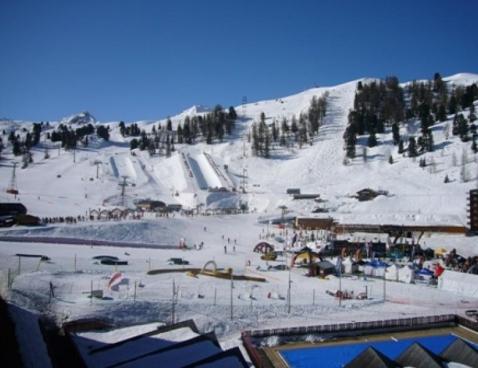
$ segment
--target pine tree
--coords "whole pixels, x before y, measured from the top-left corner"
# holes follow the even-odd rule
[[[33,130],[32,145],[35,146],[40,142],[40,138],[42,126],[43,123],[39,124],[40,123],[33,123]]]
[[[472,151],[476,154],[478,151],[478,147],[476,141],[476,136],[473,136],[472,140],[472,144],[471,147]]]
[[[265,135],[264,150],[264,156],[265,158],[269,158],[270,156],[270,139],[269,134],[266,133]]]
[[[287,136],[289,132],[289,126],[286,118],[285,117],[282,119],[281,126],[281,130],[283,135]]]
[[[272,136],[273,142],[277,142],[279,133],[276,125],[276,123],[275,121],[272,125]]]
[[[430,152],[434,151],[434,143],[433,134],[431,129],[429,129],[427,133],[427,147],[426,147],[428,152]]]
[[[265,114],[266,113],[262,112],[260,114],[260,123],[261,123],[265,124],[266,118]]]
[[[398,145],[398,152],[399,154],[403,154],[405,150],[404,147],[403,141],[404,140],[400,139]]]
[[[377,145],[377,141],[376,136],[374,130],[370,131],[368,141],[368,147],[370,147],[371,148],[376,146]]]
[[[100,126],[97,126],[96,131],[98,137],[102,138],[107,141],[109,140],[109,132],[108,128],[102,125],[98,125]],[[76,147],[76,143],[75,141],[75,145]]]
[[[474,104],[471,104],[469,111],[469,114],[468,119],[470,123],[474,123],[472,122],[476,121],[477,117],[476,117]]]
[[[296,142],[297,140],[297,136],[298,128],[297,121],[295,115],[293,115],[291,125],[291,131],[294,135]]]
[[[134,149],[138,148],[139,144],[138,140],[135,138],[133,138],[129,143],[129,148],[130,150],[134,150]]]
[[[419,162],[419,167],[424,168],[427,166],[426,160],[424,157],[420,159]]]
[[[16,139],[17,139],[15,135],[14,131],[10,131],[9,135],[8,136],[8,140],[7,138],[8,142],[10,142],[12,145],[13,143]]]
[[[393,141],[394,145],[398,145],[401,139],[400,140],[399,126],[397,122],[394,122],[392,125],[392,129]]]
[[[122,121],[121,120],[119,124],[120,134],[124,137],[126,133],[126,130],[125,123]]]
[[[446,86],[441,77],[440,73],[436,73],[434,74],[433,83],[433,91],[435,92],[439,92],[445,88],[446,88]]]
[[[346,151],[346,156],[351,159],[353,159],[354,158],[356,153],[355,149],[356,139],[356,135],[355,126],[353,125],[348,125],[348,126],[345,131],[343,137],[345,141]]]
[[[28,132],[25,137],[25,141],[24,144],[27,149],[29,149],[33,146],[33,142],[31,134]]]
[[[191,121],[188,115],[185,119],[184,121],[184,125],[182,129],[182,136],[184,140],[187,144],[192,144],[191,129]],[[179,125],[178,128],[179,130]]]
[[[408,156],[411,157],[416,157],[417,155],[417,151],[416,142],[414,137],[410,137],[409,140],[408,149]]]
[[[457,100],[455,94],[452,94],[452,95],[449,100],[448,107],[448,113],[451,114],[456,114],[458,110],[458,105]]]
[[[20,143],[16,138],[13,143],[12,151],[15,156],[18,156],[22,154],[22,147]]]
[[[181,125],[182,124],[178,124],[177,130],[178,144],[182,144],[183,142],[183,131]]]
[[[393,157],[394,156],[390,155],[388,160],[389,164],[393,164],[394,162]]]
[[[230,106],[228,110],[228,119],[235,120],[237,119],[237,114],[233,106]]]
[[[255,156],[259,156],[259,150],[260,152],[258,137],[257,127],[255,123],[252,126],[252,154]]]
[[[463,142],[465,142],[469,140],[468,134],[469,128],[468,123],[466,119],[463,115],[464,114],[459,114],[457,120],[457,122],[458,134]]]
[[[171,155],[171,143],[169,137],[169,135],[166,140],[166,157],[170,157]]]
[[[172,131],[172,122],[170,118],[168,117],[166,125],[166,130],[171,131]]]
[[[453,117],[452,130],[452,134],[454,135],[458,135],[459,133],[459,127],[458,123],[459,119],[458,118],[458,114],[455,114],[454,119]]]
[[[443,103],[439,105],[436,117],[438,121],[443,122],[447,120],[447,114],[446,107]]]
[[[280,146],[284,146],[283,147],[287,145],[286,139],[284,134],[281,134],[280,136],[280,140],[279,142]]]

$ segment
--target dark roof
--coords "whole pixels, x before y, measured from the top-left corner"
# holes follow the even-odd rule
[[[325,260],[326,261],[320,261],[316,263],[317,267],[319,267],[321,269],[335,269],[335,265],[330,262]]]
[[[363,194],[377,194],[378,192],[374,190],[369,188],[367,188],[357,191],[357,193],[358,195]]]
[[[366,349],[351,361],[347,364],[346,364],[344,368],[396,368],[400,366],[382,353],[372,347],[369,347]]]
[[[293,199],[314,199],[321,196],[318,194],[293,194]]]
[[[166,203],[162,201],[158,200],[143,199],[145,200],[140,200],[136,202],[136,205],[139,206],[143,206],[160,207],[165,207],[166,205]]]
[[[189,327],[194,333],[199,333],[196,325],[192,319],[184,321],[171,325],[158,327],[157,329],[122,340],[118,341],[118,342],[102,346],[98,348],[91,350],[90,354],[94,354],[98,352],[113,349],[118,346],[130,343],[130,342],[138,340],[145,337],[156,335],[163,333],[168,332],[172,330],[181,328],[185,327]]]
[[[443,368],[442,359],[438,356],[420,344],[416,342],[410,346],[403,352],[400,355],[396,360],[396,362],[403,366],[408,366],[418,368]]]
[[[21,214],[25,214],[27,213],[27,209],[26,208],[23,204],[19,203],[0,203],[0,215],[4,216]]]
[[[149,365],[145,361],[152,359],[157,359],[158,363],[162,361],[161,356],[162,354],[169,353],[173,351],[177,351],[177,354],[185,354],[189,355],[189,360],[193,362],[198,360],[195,359],[201,360],[206,357],[214,355],[221,351],[221,347],[213,335],[205,334],[180,342],[145,353],[139,355],[120,362],[115,363],[114,365],[109,366],[109,368],[124,366],[136,366],[140,367]],[[211,353],[211,349],[207,349],[207,344],[213,346],[214,353]]]
[[[223,364],[227,363],[228,368],[244,368],[249,367],[243,356],[239,348],[235,346],[235,348],[230,349],[214,355],[193,363],[182,368],[190,368],[199,367],[218,364]],[[231,360],[227,358],[236,358],[237,364],[231,366]]]
[[[471,367],[478,367],[478,350],[470,344],[459,338],[458,338],[453,342],[441,353],[441,357],[449,361],[455,362],[467,365]]]

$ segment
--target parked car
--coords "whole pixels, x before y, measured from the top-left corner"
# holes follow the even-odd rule
[[[272,270],[281,271],[287,270],[290,268],[287,265],[283,264],[280,264],[276,265],[273,266],[271,265],[268,266],[268,270]]]
[[[189,261],[186,260],[182,258],[171,258],[166,262],[171,265],[189,265]]]

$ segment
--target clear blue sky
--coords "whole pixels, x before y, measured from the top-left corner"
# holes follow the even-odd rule
[[[375,0],[284,1],[236,0],[156,0],[0,0],[0,117],[39,120],[54,120],[76,112],[87,110],[100,120],[126,120],[155,119],[173,115],[194,104],[212,106],[219,103],[225,106],[240,104],[244,95],[251,101],[285,96],[317,85],[331,85],[366,76],[381,77],[392,74],[397,75],[401,81],[431,77],[437,71],[445,75],[461,72],[478,72],[478,41],[477,34],[478,0]]]

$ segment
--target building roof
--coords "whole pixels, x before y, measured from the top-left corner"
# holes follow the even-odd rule
[[[449,361],[455,362],[467,365],[471,367],[478,367],[478,350],[470,344],[459,338],[458,338],[452,343],[441,353],[441,357]]]
[[[416,342],[410,346],[403,352],[400,355],[396,360],[396,362],[405,367],[426,368],[443,368],[443,360],[438,356],[420,344]]]
[[[191,339],[164,347],[158,349],[144,354],[138,354],[130,359],[118,362],[107,367],[130,368],[155,368],[161,365],[169,368],[182,367],[196,362],[219,353],[222,351],[217,341],[213,341],[208,335],[201,335]]]
[[[189,320],[172,325],[159,327],[155,324],[134,326],[106,331],[87,331],[69,334],[87,368],[106,368],[121,367],[125,368],[148,367],[155,367],[163,366],[172,368],[188,366],[215,367],[248,367],[239,350],[233,349],[226,351],[222,350],[214,333],[204,334],[199,333],[193,321]]]
[[[211,368],[215,367],[220,368],[224,367],[233,368],[240,368],[248,366],[239,348],[236,347],[212,356],[183,367],[184,368]]]
[[[26,214],[27,210],[25,206],[21,203],[6,203],[2,202],[1,204],[0,202],[0,215],[5,216],[21,214]]]
[[[347,364],[344,368],[397,368],[401,366],[396,363],[379,351],[372,347],[369,347],[366,349],[355,358]]]
[[[326,260],[324,261],[320,261],[316,263],[316,266],[321,269],[335,269],[335,265],[330,262]]]

